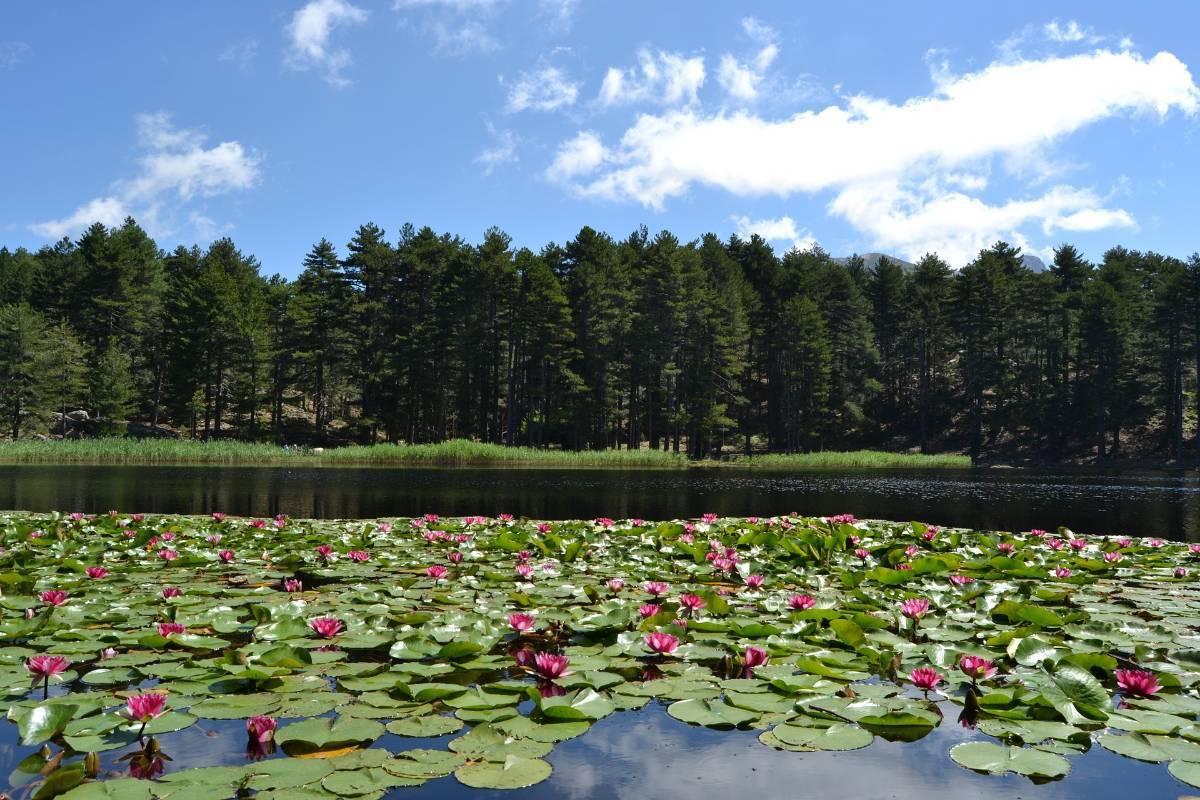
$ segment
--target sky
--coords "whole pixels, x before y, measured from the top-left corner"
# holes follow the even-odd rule
[[[374,221],[392,236],[406,222],[477,241],[494,225],[533,250],[572,238],[584,224],[622,238],[642,224],[690,240],[708,232],[764,235],[779,251],[818,244],[835,255],[881,251],[912,260],[934,251],[957,267],[1000,238],[1048,261],[1055,246],[1070,241],[1095,260],[1115,244],[1184,257],[1200,249],[1200,91],[1193,70],[1200,67],[1200,3],[838,3],[576,0],[336,0],[176,3],[147,0],[118,3],[10,3],[0,6],[0,244],[36,248],[131,214],[166,248],[230,236],[270,272],[294,277],[306,252],[323,236],[342,248],[360,224]]]

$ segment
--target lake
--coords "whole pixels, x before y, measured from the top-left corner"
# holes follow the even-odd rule
[[[513,468],[276,467],[0,465],[0,508],[100,512],[113,508],[139,512],[206,513],[218,510],[240,515],[345,518],[413,515],[428,512],[450,515],[509,513],[551,519],[604,516],[658,518],[693,517],[709,511],[724,515],[770,515],[795,511],[812,516],[848,512],[864,518],[922,521],[981,529],[1054,529],[1062,524],[1082,533],[1120,533],[1200,541],[1200,473],[1184,470],[1004,469],[787,472],[728,468],[648,470]]]

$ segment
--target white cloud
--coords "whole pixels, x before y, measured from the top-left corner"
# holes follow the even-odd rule
[[[27,43],[19,41],[0,41],[0,69],[10,69],[27,60],[33,50]]]
[[[1133,219],[1124,210],[1103,208],[1104,198],[1069,186],[1054,186],[1038,197],[990,204],[964,193],[986,187],[985,173],[993,160],[1029,160],[1073,132],[1101,120],[1134,112],[1162,116],[1175,109],[1193,116],[1200,107],[1200,94],[1185,64],[1166,51],[1147,59],[1135,53],[1100,50],[1088,54],[1000,63],[937,83],[932,93],[899,104],[866,96],[852,96],[840,104],[774,121],[748,112],[705,114],[693,108],[640,116],[613,147],[588,131],[564,144],[546,174],[580,195],[638,202],[657,209],[697,184],[720,188],[738,196],[789,195],[834,190],[831,212],[846,217],[880,247],[902,248],[905,255],[920,256],[925,248],[948,249],[942,254],[951,259],[973,249],[976,241],[1008,236],[1016,226],[1039,221],[1052,229],[1084,224],[1131,224]]]
[[[476,156],[475,161],[483,166],[483,174],[490,177],[500,165],[518,161],[517,148],[519,139],[513,131],[509,130],[496,131],[493,126],[489,124],[488,129],[493,136],[494,142],[491,146],[486,148]]]
[[[341,74],[351,62],[351,56],[348,50],[330,45],[333,32],[336,28],[364,23],[368,16],[368,12],[344,0],[311,0],[296,11],[286,29],[289,40],[289,49],[286,59],[290,66],[298,70],[316,69],[322,71],[327,82],[337,87],[349,86],[350,81]]]
[[[548,179],[558,182],[565,182],[593,172],[605,162],[608,157],[608,152],[595,132],[589,131],[582,131],[573,138],[560,145],[554,160],[545,173]]]
[[[742,27],[747,36],[763,46],[756,55],[744,62],[730,54],[724,54],[721,59],[718,71],[718,82],[730,96],[739,101],[748,102],[755,100],[759,96],[760,86],[765,80],[766,72],[779,54],[778,35],[774,29],[761,23],[752,16],[742,20]]]
[[[484,23],[494,15],[505,0],[394,0],[393,9],[399,13],[416,12],[420,15],[422,31],[432,39],[434,53],[456,56],[495,51],[500,45]],[[407,25],[406,19],[401,25]]]
[[[261,158],[236,141],[222,142],[206,148],[204,135],[197,131],[173,128],[167,115],[160,113],[139,115],[136,119],[139,146],[145,151],[139,160],[140,170],[135,176],[115,182],[109,195],[89,199],[68,216],[31,225],[31,231],[50,238],[58,238],[80,230],[95,222],[111,225],[118,224],[127,216],[137,216],[154,232],[165,232],[175,211],[188,210],[189,219],[197,230],[216,230],[217,224],[196,210],[186,208],[192,201],[250,189],[258,182]]]
[[[1057,19],[1043,26],[1043,31],[1047,39],[1055,42],[1066,43],[1072,43],[1082,41],[1091,37],[1074,19],[1061,26]]]
[[[706,75],[703,56],[686,57],[680,54],[661,51],[654,53],[644,48],[638,52],[638,66],[623,69],[614,67],[608,69],[600,90],[599,101],[604,106],[623,104],[655,102],[671,105],[683,103],[691,105],[698,102],[698,91],[703,86]]]
[[[218,60],[224,63],[231,63],[243,70],[249,69],[257,56],[259,42],[255,39],[249,38],[233,42],[220,53]]]
[[[755,234],[771,242],[786,242],[792,248],[803,250],[809,249],[817,243],[810,231],[798,229],[794,220],[789,216],[752,220],[747,216],[734,216],[729,218],[735,225],[737,234],[745,239]]]
[[[578,97],[579,83],[570,80],[562,70],[553,66],[544,66],[535,70],[521,73],[509,92],[507,102],[507,109],[511,114],[530,109],[540,111],[550,111],[573,104]]]

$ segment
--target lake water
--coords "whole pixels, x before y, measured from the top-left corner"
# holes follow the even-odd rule
[[[206,513],[217,510],[242,515],[342,518],[414,515],[429,512],[450,515],[510,513],[539,518],[641,517],[652,519],[696,516],[709,511],[725,515],[768,515],[796,511],[813,516],[849,512],[863,518],[925,521],[938,524],[1002,530],[1068,527],[1082,533],[1114,533],[1200,540],[1200,475],[1196,471],[1140,470],[1133,471],[988,469],[784,472],[725,468],[666,470],[459,468],[339,468],[148,466],[35,466],[0,466],[0,508],[100,512],[115,508],[132,512]]]

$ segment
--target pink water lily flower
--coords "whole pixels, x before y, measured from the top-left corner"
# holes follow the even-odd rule
[[[64,605],[68,599],[68,592],[60,590],[47,590],[42,592],[39,596],[40,601],[47,606],[55,607]]]
[[[254,716],[246,721],[246,729],[247,733],[251,739],[260,744],[265,744],[273,739],[277,726],[277,721],[272,718],[264,716]]]
[[[745,583],[748,588],[755,589],[760,588],[764,582],[764,576],[755,574],[747,576],[745,580]]]
[[[1059,567],[1054,570],[1055,577],[1062,579],[1070,578],[1072,573],[1069,568]]]
[[[649,581],[644,584],[645,591],[656,597],[666,593],[668,591],[669,587],[667,583],[658,581]]]
[[[694,594],[686,593],[679,596],[679,605],[683,608],[685,608],[694,613],[698,611],[706,606],[706,601],[702,598]]]
[[[625,587],[625,580],[613,578],[607,581],[606,584],[607,588],[614,593],[619,592]]]
[[[1146,671],[1134,669],[1119,669],[1114,672],[1119,687],[1124,694],[1134,697],[1148,698],[1160,691],[1161,685],[1153,673]]]
[[[1010,542],[1002,542],[997,545],[997,550],[1002,553],[1007,554],[1011,554],[1015,549],[1015,544]]]
[[[460,564],[464,557],[462,552],[455,550],[448,552],[447,557],[450,562],[454,564]]]
[[[161,692],[148,692],[130,696],[126,700],[126,707],[122,714],[133,721],[145,723],[151,721],[164,713],[166,705],[166,695]]]
[[[961,575],[952,575],[949,577],[949,581],[952,585],[959,586],[963,586],[974,582],[975,579],[969,576]]]
[[[918,620],[925,616],[930,611],[930,603],[928,599],[922,598],[912,598],[902,603],[900,607],[901,613],[908,618]]]
[[[266,527],[266,521],[261,519],[254,519],[249,523],[252,528],[258,529],[262,529]]]
[[[515,567],[515,571],[519,577],[525,580],[531,580],[534,574],[534,569],[530,565],[522,563],[524,564],[519,564]]]
[[[223,537],[220,533],[214,533],[206,536],[206,542],[211,545],[218,545],[222,541]]]
[[[837,514],[839,515],[834,515],[828,518],[829,523],[839,524],[854,525],[857,521],[856,517],[852,514]]]
[[[644,636],[644,641],[647,647],[657,654],[668,654],[673,653],[677,648],[679,643],[678,638],[672,635],[660,632],[652,632]]]
[[[220,523],[226,518],[226,514],[220,511],[211,513],[211,518],[216,522]]]
[[[426,569],[426,575],[439,581],[443,576],[444,578],[448,571],[446,567],[441,565],[432,565]]]
[[[163,548],[158,551],[157,555],[161,560],[169,562],[178,559],[179,554],[175,549]]]
[[[42,654],[30,657],[26,662],[25,666],[28,672],[37,680],[46,680],[57,677],[67,670],[70,665],[70,661],[64,657],[60,656]]]
[[[652,617],[659,613],[662,608],[656,604],[642,604],[638,610],[639,616],[646,618]]]
[[[235,557],[234,551],[226,549],[218,552],[218,557],[225,563],[230,563],[234,561]]]
[[[1123,555],[1119,552],[1113,551],[1115,552],[1107,552],[1103,554],[1103,560],[1108,563],[1115,563],[1120,561],[1123,559]]]
[[[870,551],[864,548],[858,548],[854,550],[854,555],[859,559],[865,561],[871,556]]]
[[[991,678],[996,674],[997,670],[992,661],[983,657],[968,655],[963,655],[959,662],[959,669],[974,681],[981,680],[987,680]]]
[[[1045,542],[1046,547],[1055,551],[1061,550],[1065,546],[1063,540],[1055,538],[1056,539],[1047,539]]]
[[[507,616],[507,620],[510,627],[515,631],[519,633],[523,633],[533,629],[535,622],[534,618],[530,615],[522,613],[514,613]]]
[[[535,668],[539,675],[549,680],[553,680],[569,674],[566,670],[570,659],[566,656],[540,652],[535,654],[534,659]]]
[[[110,573],[105,567],[91,566],[85,569],[85,572],[88,577],[94,580],[99,580],[104,578]]]
[[[1068,541],[1068,544],[1071,549],[1079,551],[1087,548],[1087,541],[1082,538],[1075,538]]]
[[[745,677],[751,677],[755,668],[766,665],[769,661],[769,655],[766,650],[753,646],[748,646],[745,650],[743,655],[744,669],[743,673]]]
[[[1193,543],[1188,546],[1189,552],[1193,555],[1200,555],[1200,543]]]
[[[165,638],[173,634],[182,634],[186,632],[186,626],[180,623],[174,622],[163,622],[157,624],[157,630],[159,635]]]
[[[368,552],[359,550],[353,550],[346,553],[347,558],[354,562],[361,563],[368,561],[370,557]]]
[[[331,546],[326,544],[316,546],[315,551],[323,560],[327,560],[332,556],[333,550]]]
[[[162,595],[164,599],[178,598],[183,595],[183,590],[177,587],[167,586],[162,589]]]
[[[289,578],[284,580],[283,586],[285,591],[290,593],[299,592],[303,590],[302,580],[297,578]]]
[[[816,601],[812,596],[805,594],[797,594],[790,597],[788,602],[791,609],[798,611],[808,610],[814,606]]]
[[[1181,566],[1179,567],[1174,567],[1173,574],[1175,578],[1183,578],[1187,577],[1189,573],[1187,569]]]
[[[927,667],[914,669],[910,672],[909,677],[910,682],[917,688],[926,693],[935,690],[942,681],[944,677],[940,672],[933,668]]]
[[[339,618],[327,616],[315,618],[308,623],[310,628],[321,638],[331,639],[338,635],[344,628],[344,623]]]

